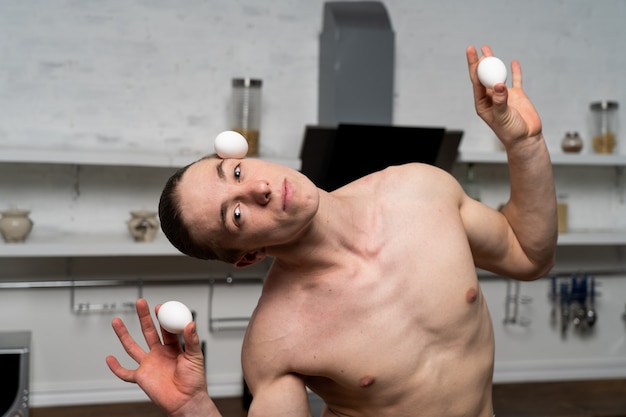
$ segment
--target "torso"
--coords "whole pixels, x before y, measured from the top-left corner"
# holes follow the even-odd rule
[[[336,268],[306,277],[290,277],[289,272],[274,268],[269,275],[252,324],[263,330],[260,334],[276,341],[274,348],[288,352],[280,357],[283,372],[300,375],[308,387],[321,396],[328,406],[323,416],[435,416],[440,417],[491,416],[491,379],[493,363],[493,333],[488,310],[480,289],[455,195],[442,193],[442,188],[419,179],[419,174],[430,175],[432,168],[414,166],[386,170],[382,175],[362,180],[350,192],[366,192],[370,201],[362,230],[354,235],[356,251],[337,253]],[[407,184],[406,175],[418,176],[410,188],[398,188],[398,184]]]

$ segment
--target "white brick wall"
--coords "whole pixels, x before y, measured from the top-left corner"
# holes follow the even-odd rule
[[[304,124],[316,122],[318,37],[321,27],[323,1],[276,0],[262,4],[249,1],[228,2],[190,0],[176,4],[165,1],[117,1],[105,2],[57,0],[5,1],[0,4],[0,133],[2,143],[175,150],[206,149],[215,133],[228,127],[227,113],[231,77],[252,76],[264,79],[262,149],[266,154],[298,155]],[[589,101],[608,98],[626,103],[623,73],[626,57],[621,53],[626,5],[618,0],[591,3],[585,0],[559,1],[425,1],[391,0],[385,2],[396,34],[395,124],[440,125],[466,129],[465,146],[492,147],[489,132],[474,115],[463,53],[467,44],[490,44],[503,60],[521,59],[527,90],[543,116],[546,136],[555,147],[565,131],[578,130],[585,135]]]

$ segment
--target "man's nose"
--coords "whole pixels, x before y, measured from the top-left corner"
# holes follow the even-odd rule
[[[264,205],[268,203],[270,199],[271,191],[270,186],[268,182],[264,180],[256,180],[247,184],[247,194],[252,198],[254,202]]]

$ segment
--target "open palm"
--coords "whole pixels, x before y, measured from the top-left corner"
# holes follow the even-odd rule
[[[144,337],[148,346],[147,352],[132,338],[122,320],[117,318],[113,320],[112,324],[115,332],[128,355],[140,365],[134,370],[123,367],[114,356],[108,356],[106,360],[109,367],[114,374],[124,381],[138,384],[154,402],[170,415],[174,415],[180,410],[193,403],[193,399],[200,397],[208,397],[203,361],[203,357],[194,323],[189,324],[184,330],[185,352],[181,347],[177,335],[161,330],[164,337],[162,341],[150,315],[148,304],[145,300],[141,299],[137,301],[137,311]]]

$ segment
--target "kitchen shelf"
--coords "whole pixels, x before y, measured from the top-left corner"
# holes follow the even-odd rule
[[[140,150],[133,151],[129,150],[123,151],[66,149],[52,148],[0,148],[0,163],[30,163],[109,166],[127,166],[148,167],[175,168],[184,166],[204,156],[204,154],[195,152],[170,154]],[[267,161],[281,164],[299,170],[302,162],[297,158],[288,158],[277,156],[260,156],[259,158]]]
[[[32,236],[22,243],[0,243],[0,258],[25,258],[48,257],[115,257],[138,256],[184,256],[172,246],[163,234],[159,234],[153,242],[134,242],[130,236],[123,235],[87,234],[79,235],[63,235],[52,237],[39,238]]]
[[[626,245],[626,230],[621,231],[575,231],[559,234],[558,239],[558,246],[590,246],[613,245]]]
[[[626,245],[626,230],[573,230],[567,233],[559,234],[557,246],[609,246],[613,245],[622,246]],[[569,154],[561,152],[555,152],[551,154],[552,166],[582,166],[613,167],[619,170],[626,166],[626,155],[614,154]],[[456,162],[460,164],[507,164],[507,154],[503,151],[485,151],[467,152],[459,151]]]
[[[184,256],[172,246],[161,233],[153,242],[134,242],[130,237],[121,235],[91,234],[89,235],[65,235],[43,238],[29,237],[25,243],[8,243],[0,244],[0,258],[74,257],[115,257],[138,256]],[[576,231],[560,234],[558,238],[558,246],[591,246],[614,245],[626,245],[626,230],[614,232],[610,231]]]
[[[75,257],[114,257],[137,256],[184,256],[169,243],[163,234],[158,234],[154,242],[134,242],[128,234],[115,235],[111,234],[76,234],[60,233],[42,236],[32,235],[23,243],[4,243],[0,240],[0,258]],[[190,152],[186,153],[170,154],[142,150],[130,151],[90,150],[86,149],[32,148],[9,148],[1,147],[0,152],[0,163],[83,165],[119,167],[135,167],[176,168],[184,166],[202,157],[203,154]],[[263,160],[287,166],[297,170],[301,168],[301,159],[273,156],[260,156]]]
[[[626,166],[626,155],[612,154],[567,154],[559,152],[551,153],[551,160],[553,165],[566,165],[589,166]],[[501,151],[478,151],[476,152],[459,152],[457,159],[457,163],[472,163],[495,164],[503,164],[507,162],[507,157],[505,152]]]

